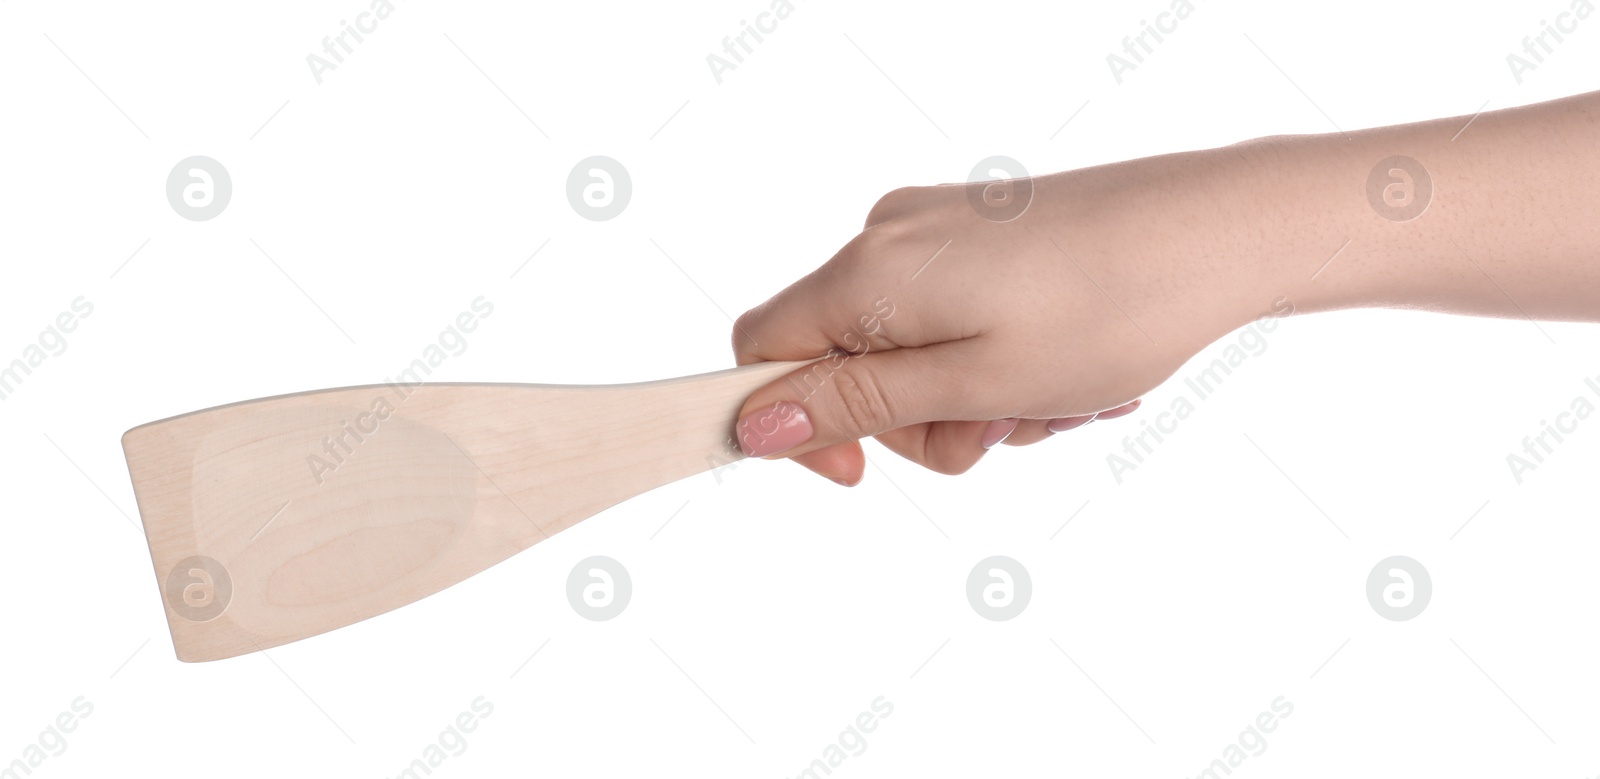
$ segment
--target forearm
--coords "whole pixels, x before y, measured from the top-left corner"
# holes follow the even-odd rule
[[[1063,174],[1079,192],[1095,192],[1072,220],[1094,222],[1100,268],[1111,277],[1136,272],[1119,252],[1147,253],[1135,265],[1159,261],[1176,292],[1167,299],[1169,322],[1220,317],[1212,331],[1241,325],[1284,297],[1301,313],[1353,307],[1413,308],[1477,315],[1600,322],[1600,122],[1600,92],[1519,108],[1467,116],[1340,134],[1270,137],[1218,149],[1140,160]],[[1410,179],[1378,163],[1399,155],[1417,161],[1426,173]],[[1184,295],[1206,297],[1208,304],[1183,299]]]

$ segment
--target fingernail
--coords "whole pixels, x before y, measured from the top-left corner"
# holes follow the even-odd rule
[[[737,423],[736,430],[739,446],[747,457],[764,457],[788,450],[810,439],[814,433],[813,426],[802,407],[790,401],[779,401],[769,408],[746,416]]]
[[[1058,418],[1050,420],[1047,424],[1047,429],[1053,433],[1060,433],[1080,427],[1088,423],[1094,419],[1096,415],[1083,415]]]
[[[1000,443],[1012,433],[1018,425],[1020,420],[1016,418],[1003,419],[991,421],[984,431],[981,441],[981,445],[984,449],[988,449]]]
[[[834,478],[833,481],[841,486],[848,487],[854,486],[849,482],[842,478]]]
[[[1100,412],[1095,416],[1095,420],[1108,420],[1128,415],[1137,410],[1142,403],[1142,399],[1137,399],[1120,407]]]

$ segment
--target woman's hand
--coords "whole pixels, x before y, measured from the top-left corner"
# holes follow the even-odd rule
[[[940,473],[962,473],[999,441],[1028,445],[1096,419],[1109,419],[1134,411],[1140,396],[1163,381],[1204,345],[1242,323],[1232,312],[1207,308],[1224,300],[1209,287],[1222,279],[1201,268],[1175,269],[1160,247],[1123,234],[1137,225],[1106,218],[1117,194],[1085,190],[1088,177],[1070,173],[1027,180],[900,189],[886,195],[870,210],[865,228],[826,264],[738,319],[732,338],[738,363],[826,357],[755,393],[744,406],[737,437],[747,455],[790,457],[832,480],[853,485],[862,477],[863,457],[857,439],[872,435],[891,450]],[[1026,195],[1026,211],[1007,221],[994,221],[1011,215]]]
[[[1397,126],[1313,136],[1277,136],[1217,149],[1153,157],[1023,180],[901,189],[884,196],[868,215],[867,226],[829,262],[737,320],[733,345],[739,362],[798,360],[836,353],[754,393],[742,410],[737,439],[747,455],[788,457],[847,485],[860,480],[864,458],[856,440],[868,436],[937,472],[958,473],[970,468],[994,442],[1028,444],[1090,419],[1120,415],[1206,345],[1259,316],[1375,306],[1530,319],[1600,322],[1600,223],[1591,212],[1600,199],[1600,156],[1595,147],[1599,92],[1527,106]]]

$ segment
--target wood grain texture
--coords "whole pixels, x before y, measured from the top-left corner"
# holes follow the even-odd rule
[[[216,660],[288,643],[375,616],[444,589],[617,503],[662,485],[743,457],[732,437],[737,413],[750,393],[806,363],[758,363],[716,373],[631,385],[587,386],[429,383],[341,388],[262,399],[208,409],[135,427],[122,440],[177,655],[183,661]]]

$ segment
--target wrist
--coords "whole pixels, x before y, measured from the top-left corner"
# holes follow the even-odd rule
[[[1048,176],[1039,188],[1058,200],[1063,230],[1081,249],[1073,260],[1158,342],[1190,353],[1264,316],[1337,307],[1343,293],[1327,285],[1309,284],[1318,264],[1339,247],[1337,242],[1302,270],[1318,239],[1304,228],[1284,226],[1285,214],[1274,169],[1282,166],[1273,147],[1244,145],[1142,158]]]

